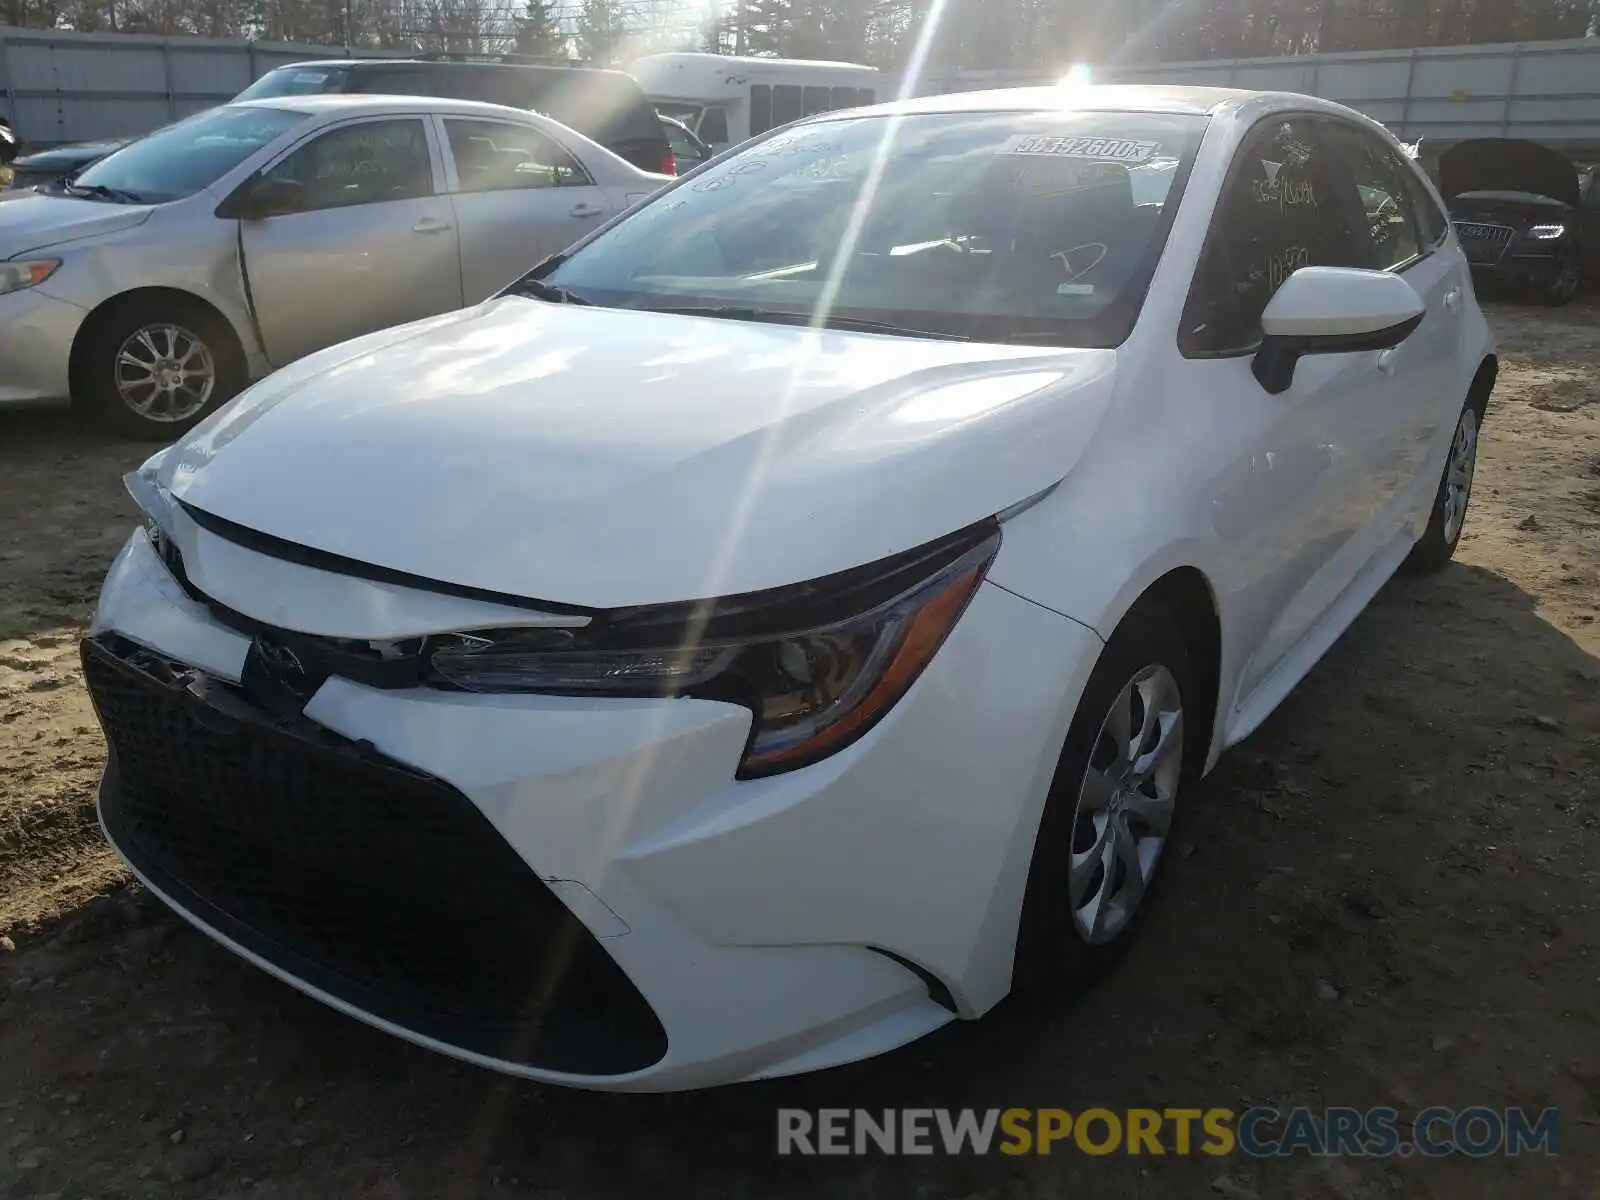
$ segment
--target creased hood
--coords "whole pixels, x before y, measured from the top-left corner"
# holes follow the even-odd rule
[[[1580,203],[1578,171],[1574,164],[1562,154],[1541,144],[1513,139],[1476,139],[1457,144],[1441,156],[1438,167],[1439,190],[1448,202],[1468,192],[1519,192],[1547,196],[1576,208]]]
[[[12,258],[27,252],[90,237],[118,232],[146,221],[152,210],[147,207],[33,194],[20,197],[0,206],[0,259]]]
[[[187,506],[295,544],[424,578],[555,603],[610,607],[727,595],[799,582],[890,556],[992,515],[1060,481],[1088,443],[1110,399],[1115,352],[978,345],[557,305],[510,297],[322,351],[271,377],[210,418],[160,459],[158,480]]]

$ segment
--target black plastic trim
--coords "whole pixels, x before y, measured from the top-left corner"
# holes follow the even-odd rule
[[[180,911],[290,976],[370,1016],[460,1051],[530,1068],[601,1077],[635,1073],[661,1061],[668,1047],[664,1027],[634,983],[467,798],[443,781],[389,759],[369,744],[349,741],[309,721],[288,722],[254,710],[246,693],[131,645],[112,635],[81,643],[86,681],[108,739],[109,759],[98,797],[102,824],[115,849]],[[356,779],[428,815],[427,839],[410,836],[393,865],[402,871],[444,866],[451,846],[459,844],[492,880],[479,897],[454,895],[455,912],[426,918],[440,923],[417,952],[455,963],[449,929],[479,942],[459,950],[471,962],[499,921],[509,933],[538,927],[542,940],[506,939],[504,961],[482,978],[500,980],[508,964],[562,963],[561,986],[577,986],[582,1003],[559,998],[560,988],[511,992],[477,991],[489,1001],[470,1012],[430,989],[429,977],[389,977],[387,988],[339,967],[390,960],[326,940],[333,928],[362,929],[377,905],[407,937],[414,914],[394,910],[394,895],[407,896],[404,877],[384,875],[390,864],[380,853],[337,869],[338,841],[316,842],[314,823],[307,831],[312,852],[291,862],[279,841],[248,839],[247,830],[283,818],[264,811],[259,782],[238,777],[238,790],[197,796],[183,790],[186,752],[230,755],[242,762],[300,762],[321,782]],[[205,816],[185,825],[182,811],[150,816],[173,804],[199,813],[243,805],[220,845],[258,847],[261,858],[249,868],[269,880],[274,869],[294,869],[351,900],[350,923],[307,930],[230,875],[218,884],[217,861],[204,858]],[[138,711],[158,707],[171,752],[157,760],[128,733],[129,697],[112,698],[120,688],[141,695]],[[130,755],[143,782],[143,800],[131,806],[126,780]],[[318,808],[302,797],[280,797],[301,807],[286,819],[296,823]],[[489,897],[510,901],[515,911],[471,908]],[[179,831],[176,841],[145,829],[153,819]],[[361,872],[379,872],[376,895],[366,890]],[[204,739],[210,750],[189,750],[183,739]],[[178,775],[170,790],[160,786],[168,774]],[[352,803],[329,793],[328,804]],[[449,874],[461,878],[461,858]]]
[[[438,580],[309,547],[241,525],[179,500],[179,505],[200,527],[231,542],[273,558],[348,576],[397,585],[421,591],[558,615],[595,616],[598,610],[547,601]]]
[[[1287,391],[1292,384],[1296,366],[1303,356],[1385,350],[1398,345],[1407,339],[1422,323],[1425,313],[1419,313],[1398,324],[1368,333],[1330,336],[1291,337],[1272,335],[1265,337],[1252,363],[1252,374],[1269,394],[1276,395]]]

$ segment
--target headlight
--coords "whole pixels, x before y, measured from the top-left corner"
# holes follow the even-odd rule
[[[61,265],[61,259],[42,259],[29,261],[10,261],[0,262],[0,295],[22,290],[46,281]]]
[[[651,607],[610,614],[583,628],[497,631],[430,639],[429,682],[471,691],[631,695],[688,695],[740,703],[753,713],[752,731],[738,772],[740,779],[770,775],[808,765],[842,749],[867,732],[909,689],[960,617],[1000,547],[999,524],[987,523],[904,556],[797,587],[696,604]]]
[[[1537,240],[1554,240],[1563,237],[1568,230],[1564,224],[1533,225],[1528,232],[1530,237]]]
[[[169,493],[157,483],[155,470],[161,456],[160,452],[150,458],[141,468],[124,476],[124,486],[140,510],[144,529],[158,555],[167,561],[171,550],[174,525],[173,500]]]

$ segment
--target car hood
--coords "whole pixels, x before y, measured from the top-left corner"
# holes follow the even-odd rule
[[[128,143],[127,139],[65,145],[33,153],[15,160],[14,167],[31,172],[70,171],[107,156]]]
[[[188,507],[300,546],[431,580],[554,603],[603,608],[729,595],[800,582],[888,557],[989,517],[1059,482],[1091,439],[1110,398],[1116,352],[992,346],[590,308],[503,297],[468,310],[363,338],[315,355],[269,378],[202,423],[155,463],[158,481]]]
[[[1512,192],[1533,193],[1556,199],[1575,208],[1580,203],[1578,170],[1575,165],[1559,152],[1537,143],[1512,139],[1476,139],[1457,144],[1442,155],[1438,165],[1439,190],[1448,201],[1469,192]]]
[[[0,259],[11,258],[30,251],[100,235],[114,233],[143,223],[153,211],[147,206],[137,206],[37,194],[26,194],[0,206]]]

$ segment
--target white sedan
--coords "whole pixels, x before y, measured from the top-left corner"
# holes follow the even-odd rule
[[[483,103],[416,97],[302,96],[222,105],[179,121],[106,156],[65,184],[0,204],[0,404],[74,398],[105,424],[124,433],[169,441],[259,376],[329,345],[379,329],[477,303],[670,180],[640,170],[576,132],[535,114]]]
[[[251,962],[339,1009],[423,1045],[520,1076],[601,1089],[665,1091],[802,1072],[887,1051],[953,1020],[979,1018],[1013,989],[1063,995],[1110,964],[1137,934],[1190,782],[1263,721],[1398,568],[1441,569],[1461,536],[1496,352],[1438,197],[1391,136],[1359,113],[1311,98],[1215,90],[1108,87],[967,94],[822,116],[760,140],[682,180],[480,306],[330,348],[262,382],[128,478],[147,519],[114,563],[82,657],[112,754],[99,796],[105,832],[136,874],[189,921]],[[1404,219],[1366,220],[1378,191]]]

